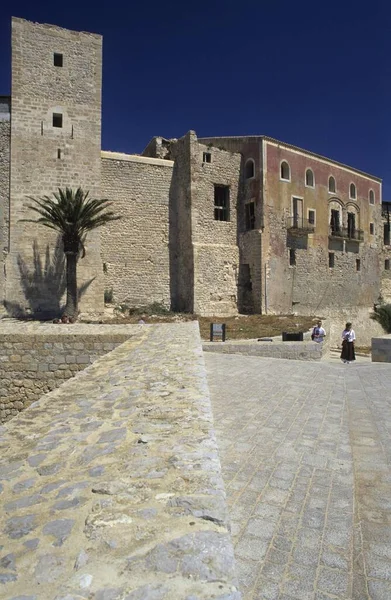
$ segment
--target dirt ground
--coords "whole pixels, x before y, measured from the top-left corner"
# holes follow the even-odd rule
[[[199,317],[193,314],[173,313],[168,312],[161,314],[147,314],[140,311],[134,312],[131,315],[127,309],[123,312],[117,311],[107,311],[107,318],[102,322],[117,323],[138,323],[141,318],[147,323],[175,322],[193,320],[198,320],[200,324],[201,338],[208,341],[210,333],[210,323],[226,323],[226,339],[252,339],[262,337],[270,337],[280,335],[283,331],[292,332],[308,331],[314,324],[316,320],[316,316],[305,316],[285,315],[281,316],[271,315],[244,315],[225,317]]]

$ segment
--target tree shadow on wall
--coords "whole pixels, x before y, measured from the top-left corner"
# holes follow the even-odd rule
[[[31,269],[20,253],[17,258],[17,262],[20,274],[22,289],[28,305],[28,309],[18,303],[5,301],[5,307],[11,316],[22,319],[30,318],[36,320],[48,320],[59,317],[63,312],[65,305],[62,299],[66,291],[66,262],[61,237],[58,238],[51,255],[49,243],[47,244],[44,256],[39,253],[37,240],[33,241],[33,268]],[[95,278],[92,278],[79,287],[78,293],[81,298]]]

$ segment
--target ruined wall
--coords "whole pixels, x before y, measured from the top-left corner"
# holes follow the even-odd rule
[[[59,286],[50,286],[54,276],[59,278],[64,263],[53,254],[57,237],[39,226],[21,222],[21,219],[32,217],[25,206],[28,195],[36,196],[49,195],[59,187],[81,187],[95,197],[100,197],[101,97],[102,41],[99,35],[69,31],[50,25],[41,25],[14,18],[12,22],[12,82],[11,157],[11,238],[10,252],[7,262],[7,301],[8,305],[43,313],[57,312],[61,301],[57,292]],[[78,278],[80,287],[86,288],[81,304],[81,311],[98,312],[103,308],[103,290],[101,272],[99,232],[88,234],[85,258],[79,262]],[[63,56],[63,66],[54,66],[54,52]],[[52,115],[62,115],[62,127],[54,125],[60,120]]]
[[[0,98],[0,311],[1,311],[5,296],[5,284],[6,280],[5,263],[6,257],[8,253],[9,235],[9,194],[10,172],[10,98]]]
[[[239,257],[237,223],[237,217],[240,189],[241,155],[198,143],[194,133],[190,145],[191,161],[192,201],[191,205],[192,235],[194,254],[194,311],[198,314],[211,315],[215,314],[228,315],[237,313],[237,289],[239,270]],[[229,221],[215,220],[215,185],[229,186]],[[210,162],[203,162],[204,151],[211,154]]]
[[[156,302],[170,307],[169,224],[169,198],[173,169],[172,161],[126,155],[102,151],[102,196],[112,201],[115,213],[121,215],[123,219],[111,223],[101,230],[101,242],[105,289],[113,292],[113,299],[116,304],[124,302],[133,306],[147,305]]]
[[[297,312],[303,314],[313,313],[325,315],[334,314],[337,310],[372,306],[379,294],[380,284],[379,252],[382,244],[381,213],[381,186],[378,180],[352,170],[275,143],[265,141],[267,173],[265,179],[265,228],[263,249],[267,265],[267,297],[269,312]],[[341,226],[347,228],[347,212],[355,212],[356,228],[363,231],[363,242],[329,238],[331,208],[337,208],[340,212]],[[303,227],[292,231],[293,197],[301,198],[303,209]],[[280,164],[285,159],[290,165],[290,181],[280,181]],[[308,210],[315,210],[315,226],[313,233],[303,231],[308,225]],[[315,187],[305,185],[305,172],[309,167],[315,175]],[[329,176],[334,176],[336,183],[336,193],[329,193]],[[349,198],[350,182],[356,185],[356,201]],[[290,266],[289,249],[295,250],[296,265]],[[369,189],[375,192],[375,205],[369,203]],[[334,268],[329,268],[329,253],[334,253]],[[370,223],[374,223],[374,234],[370,235]]]

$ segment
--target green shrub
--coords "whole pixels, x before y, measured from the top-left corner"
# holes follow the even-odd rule
[[[391,333],[391,304],[385,304],[374,308],[376,309],[374,311],[370,316],[370,318],[378,322],[386,333]]]

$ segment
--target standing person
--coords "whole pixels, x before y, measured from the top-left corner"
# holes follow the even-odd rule
[[[316,342],[319,343],[324,341],[324,337],[326,336],[326,332],[322,326],[322,321],[318,320],[316,325],[313,329],[311,336],[311,339]]]
[[[343,362],[348,364],[355,360],[354,342],[356,339],[355,333],[350,322],[347,322],[344,330],[342,333],[342,347],[341,358]]]

